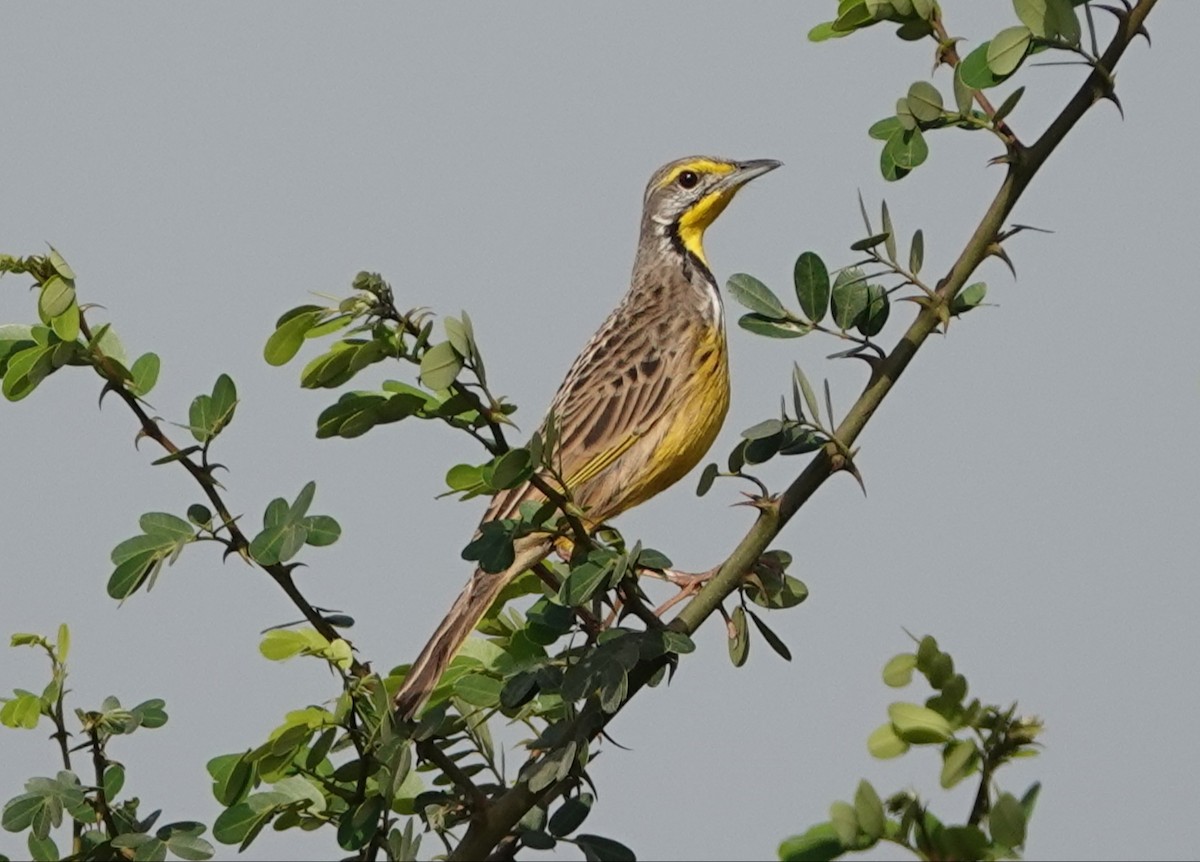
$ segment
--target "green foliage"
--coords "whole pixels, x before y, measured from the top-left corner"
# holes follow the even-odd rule
[[[0,813],[0,827],[11,833],[25,833],[29,858],[36,860],[56,860],[65,856],[81,860],[107,860],[131,850],[135,859],[165,859],[168,853],[183,860],[205,860],[213,857],[214,847],[202,837],[207,827],[192,821],[172,823],[153,829],[160,813],[156,811],[143,819],[138,819],[139,799],[118,800],[125,781],[125,768],[108,755],[108,745],[114,737],[163,726],[168,719],[162,699],[149,700],[125,709],[115,697],[106,697],[98,710],[74,710],[80,728],[73,734],[85,740],[78,746],[69,747],[65,706],[67,667],[71,633],[65,624],[60,626],[54,640],[33,634],[12,635],[12,647],[33,646],[45,652],[51,664],[51,680],[40,696],[18,690],[14,699],[5,699],[0,714],[0,724],[12,728],[33,728],[43,719],[52,725],[67,767],[52,777],[34,777],[25,782],[24,792],[6,801]],[[72,753],[85,748],[94,775],[85,782],[72,768]],[[62,851],[51,833],[66,826],[69,830],[69,849]]]
[[[999,86],[1015,74],[1031,54],[1050,49],[1081,55],[1089,64],[1098,65],[1099,59],[1081,46],[1081,25],[1072,0],[1014,0],[1013,8],[1022,24],[1006,27],[959,59],[955,38],[946,34],[939,5],[931,0],[842,0],[835,19],[818,25],[809,32],[809,39],[816,42],[847,35],[883,22],[897,23],[897,36],[907,41],[930,39],[936,44],[934,66],[950,65],[954,73],[954,110],[947,109],[941,92],[928,81],[916,81],[897,102],[895,114],[872,125],[870,135],[884,142],[880,158],[880,172],[889,182],[901,179],[926,161],[929,151],[924,132],[945,127],[992,131],[1011,153],[1015,141],[1002,122],[1019,99],[1020,89],[995,110],[981,92]]]
[[[289,711],[266,739],[208,762],[213,794],[223,809],[212,827],[217,841],[244,850],[265,829],[331,829],[343,851],[365,858],[415,859],[425,831],[450,843],[457,827],[493,826],[500,800],[533,797],[493,838],[510,854],[574,844],[586,859],[633,859],[633,852],[613,839],[580,832],[596,800],[590,770],[605,723],[643,686],[657,686],[695,646],[689,634],[728,597],[737,600],[726,620],[729,655],[736,666],[749,661],[752,631],[786,661],[793,654],[766,622],[767,612],[794,608],[808,597],[807,585],[788,573],[792,555],[767,548],[783,523],[781,498],[747,470],[779,456],[822,454],[808,465],[858,477],[853,441],[882,396],[868,397],[892,356],[878,344],[897,300],[909,301],[926,326],[905,333],[914,350],[929,332],[985,302],[986,284],[964,282],[987,255],[1009,261],[1002,243],[1019,228],[997,233],[937,284],[924,282],[925,233],[915,229],[906,255],[886,202],[874,226],[859,198],[866,233],[849,244],[851,255],[832,270],[815,251],[802,251],[792,269],[796,310],[756,276],[735,274],[727,293],[747,310],[738,325],[758,335],[787,340],[817,333],[849,343],[837,357],[862,359],[872,375],[846,421],[838,423],[828,380],[822,398],[797,364],[779,411],[746,427],[722,470],[715,462],[703,468],[697,493],[708,493],[720,477],[752,483],[746,504],[760,511],[750,552],[713,576],[726,582],[702,615],[687,614],[713,596],[712,583],[671,622],[649,607],[639,576],[687,584],[665,556],[605,528],[589,536],[557,470],[558,427],[554,415],[521,447],[505,439],[515,407],[492,392],[470,316],[442,317],[439,337],[432,314],[418,307],[401,312],[390,285],[375,273],[359,272],[344,299],[297,306],[279,317],[263,348],[264,360],[277,367],[296,359],[310,342],[321,347],[298,374],[303,388],[342,391],[317,417],[316,437],[349,439],[413,417],[462,431],[486,451],[446,472],[447,492],[465,499],[533,483],[540,494],[509,517],[484,524],[462,554],[486,572],[501,572],[515,560],[514,542],[534,534],[553,542],[565,560],[545,563],[511,581],[436,686],[415,723],[398,721],[391,702],[410,667],[375,674],[340,633],[353,619],[309,604],[290,577],[301,549],[336,542],[342,529],[331,516],[309,514],[316,485],[267,504],[260,532],[246,536],[216,480],[209,450],[236,413],[238,390],[228,374],[191,402],[184,428],[196,442],[180,447],[141,405],[161,375],[158,355],[145,352],[132,363],[109,323],[94,327],[77,296],[75,274],[57,251],[23,258],[0,255],[0,272],[29,274],[36,289],[36,322],[0,325],[0,392],[17,402],[66,365],[92,369],[135,415],[140,432],[166,451],[156,464],[181,464],[204,495],[180,516],[154,511],[140,518],[141,532],[114,548],[108,593],[121,601],[155,579],[191,543],[212,542],[264,570],[302,611],[306,627],[287,622],[267,629],[259,646],[264,659],[320,661],[340,686],[330,701]],[[866,744],[876,758],[893,758],[921,745],[940,752],[939,784],[948,789],[977,777],[976,804],[962,823],[947,825],[908,790],[884,798],[866,781],[830,808],[830,819],[781,844],[781,859],[827,859],[889,841],[925,858],[1014,858],[1024,845],[1039,786],[1019,798],[994,788],[995,772],[1010,760],[1035,753],[1040,723],[972,697],[951,656],[928,637],[884,666],[885,684],[906,688],[918,673],[934,692],[923,700],[894,702]],[[139,818],[137,798],[121,798],[126,768],[107,754],[110,740],[166,723],[165,704],[153,698],[128,709],[110,696],[93,711],[76,710],[78,747],[69,747],[64,704],[69,632],[63,625],[54,641],[35,634],[13,635],[13,645],[40,648],[51,658],[52,678],[40,693],[19,688],[0,700],[0,724],[15,731],[51,727],[68,769],[32,780],[2,808],[0,826],[25,835],[31,859],[209,858],[214,852],[198,822],[157,825],[158,812]],[[1112,80],[1082,36],[1073,0],[1014,0],[1015,22],[961,56],[936,0],[840,0],[833,19],[813,28],[809,38],[821,42],[889,21],[902,40],[933,40],[935,67],[952,67],[951,88],[920,79],[904,88],[893,113],[870,126],[885,179],[899,180],[929,160],[928,134],[946,127],[989,132],[1005,149],[997,160],[1013,166],[1031,157],[1007,123],[1025,92],[1018,86],[993,105],[990,91],[1017,75],[1030,55],[1047,50],[1069,51]],[[488,722],[495,717],[529,729],[514,758],[497,752]],[[410,377],[344,390],[370,367],[386,362]],[[85,749],[95,774],[80,778],[70,764]],[[60,849],[51,832],[70,827],[70,849]]]
[[[308,511],[314,497],[316,488],[315,482],[308,482],[290,505],[284,498],[275,498],[266,507],[263,517],[263,529],[250,541],[249,552],[254,560],[265,566],[289,562],[306,544],[316,547],[327,546],[337,541],[341,533],[341,527],[335,519],[327,515],[309,515]]]
[[[1009,793],[994,791],[995,772],[1013,760],[1037,754],[1041,721],[1017,716],[1015,704],[1007,708],[983,704],[978,698],[967,700],[968,682],[932,636],[916,640],[917,650],[895,656],[884,665],[883,682],[893,688],[908,687],[915,672],[921,674],[934,692],[924,703],[894,702],[888,708],[888,722],[876,729],[868,739],[868,749],[877,759],[901,756],[914,745],[940,748],[942,763],[939,782],[946,790],[977,774],[979,785],[971,811],[962,824],[949,825],[932,814],[927,805],[909,790],[897,792],[884,801],[868,781],[860,781],[853,803],[833,802],[829,820],[784,841],[779,847],[780,860],[830,860],[849,852],[864,851],[883,841],[902,846],[921,859],[990,859],[1019,858],[1040,785],[1031,785],[1020,802]]]

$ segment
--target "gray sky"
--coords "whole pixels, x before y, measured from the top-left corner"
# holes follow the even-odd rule
[[[389,425],[353,442],[315,440],[315,417],[335,396],[298,389],[298,367],[267,368],[260,353],[277,315],[317,291],[342,294],[358,269],[380,270],[406,304],[472,314],[495,386],[523,406],[516,418],[531,431],[576,352],[627,286],[644,180],[659,163],[693,152],[783,160],[787,166],[750,186],[709,233],[707,252],[719,280],[749,270],[789,297],[793,259],[808,248],[840,266],[861,233],[855,189],[875,212],[884,194],[901,234],[924,228],[929,274],[945,271],[1001,179],[988,135],[932,133],[930,163],[898,185],[883,182],[866,128],[930,68],[930,53],[881,29],[815,46],[804,38],[833,2],[741,5],[401,5],[10,6],[1,61],[0,251],[38,254],[53,242],[77,270],[82,300],[104,304],[131,353],[158,351],[164,371],[151,400],[160,414],[183,422],[190,399],[228,371],[243,402],[217,447],[232,507],[254,525],[270,498],[318,481],[315,509],[342,521],[342,542],[306,553],[300,581],[311,601],[355,615],[354,643],[380,669],[412,658],[470,572],[459,556],[483,506],[434,500],[450,464],[481,457],[470,441],[426,424]],[[612,728],[616,740],[594,767],[602,797],[585,830],[621,839],[644,857],[764,858],[867,777],[884,793],[916,786],[946,819],[965,816],[969,792],[941,793],[933,751],[874,762],[864,745],[891,700],[924,697],[883,687],[880,666],[910,644],[902,628],[936,635],[982,698],[1044,716],[1046,753],[999,776],[1006,790],[1045,782],[1027,847],[1030,858],[1193,856],[1197,784],[1197,489],[1200,386],[1192,264],[1200,191],[1193,150],[1200,130],[1179,89],[1191,76],[1200,4],[1164,3],[1149,18],[1155,48],[1136,43],[1118,73],[1126,122],[1107,104],[1089,114],[1035,182],[1013,218],[1056,231],[1011,240],[1019,282],[995,261],[981,269],[992,303],[931,340],[859,442],[868,498],[846,477],[829,482],[780,537],[813,595],[804,606],[768,617],[796,655],[787,665],[756,642],[747,668],[730,667],[720,625],[706,627],[671,687],[642,694]],[[113,398],[97,413],[97,379],[68,371],[18,405],[0,404],[0,539],[5,549],[0,634],[73,626],[73,705],[165,697],[171,722],[111,748],[129,766],[129,790],[170,819],[215,818],[205,761],[258,743],[286,711],[333,696],[336,684],[315,661],[269,664],[257,654],[258,630],[297,616],[267,577],[206,547],[190,548],[153,591],[119,607],[105,596],[109,552],[148,510],[183,512],[199,493],[180,469],[150,466],[153,446],[135,452],[133,419]],[[732,327],[733,409],[712,454],[722,462],[741,429],[774,414],[793,359],[830,383],[843,411],[866,379],[862,363],[826,362],[833,340],[767,341]],[[618,521],[627,536],[667,551],[681,568],[700,570],[723,558],[752,520],[730,483],[697,500],[694,476]],[[1078,68],[1026,69],[1027,93],[1010,122],[1031,140],[1082,78]],[[0,732],[0,796],[11,798],[29,775],[54,773],[57,755],[44,733]],[[979,41],[1014,21],[1009,4],[946,4],[950,31]],[[245,858],[316,858],[334,853],[333,837],[263,834]],[[0,687],[41,687],[46,671],[31,651],[0,650]],[[28,321],[35,310],[21,278],[0,281],[0,322]],[[761,471],[780,490],[802,462],[786,458]],[[912,313],[899,305],[881,341],[892,344]],[[25,845],[4,833],[0,850],[20,857]]]

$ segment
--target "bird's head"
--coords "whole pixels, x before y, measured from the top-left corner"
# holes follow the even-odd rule
[[[782,165],[779,161],[767,159],[736,161],[704,156],[693,156],[674,161],[657,170],[649,181],[644,197],[643,232],[667,237],[676,242],[707,266],[702,243],[704,231],[721,213],[744,184]]]

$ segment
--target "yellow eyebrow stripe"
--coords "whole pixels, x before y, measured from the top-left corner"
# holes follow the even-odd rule
[[[676,166],[659,184],[659,188],[664,188],[674,181],[684,171],[693,171],[697,173],[707,173],[728,174],[734,170],[734,165],[727,163],[714,161],[709,159],[698,159]]]

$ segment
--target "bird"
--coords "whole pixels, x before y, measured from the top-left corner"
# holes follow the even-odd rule
[[[636,254],[629,289],[570,367],[546,415],[555,423],[557,438],[556,463],[568,497],[583,514],[582,522],[589,531],[668,488],[694,468],[716,439],[731,400],[722,297],[703,248],[704,233],[746,183],[782,165],[773,159],[738,161],[708,156],[692,156],[673,161],[655,170],[646,186]],[[452,659],[508,583],[554,551],[553,537],[541,532],[514,540],[514,560],[504,571],[492,573],[477,569],[408,672],[392,701],[404,720],[417,716]],[[521,503],[545,497],[528,483],[495,494],[480,524],[516,516]]]

